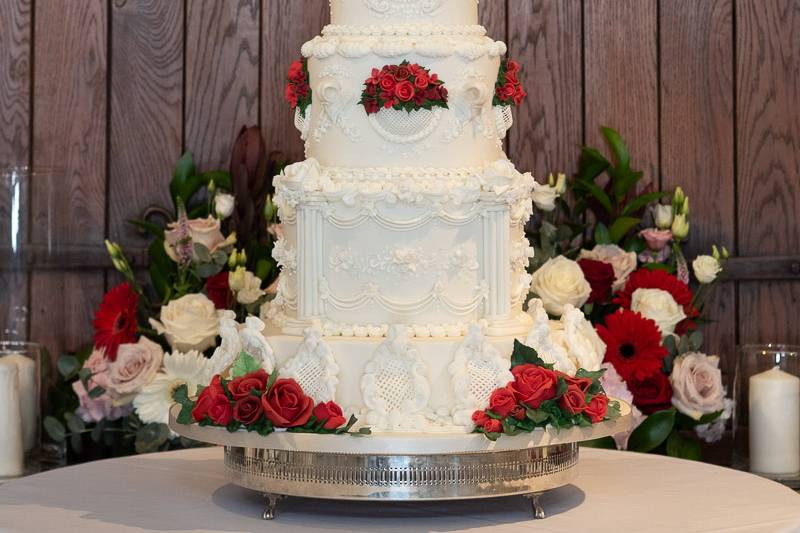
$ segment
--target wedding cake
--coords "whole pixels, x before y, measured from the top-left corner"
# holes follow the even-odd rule
[[[333,400],[377,431],[452,431],[472,428],[471,413],[485,406],[490,393],[510,381],[509,360],[514,338],[526,339],[534,319],[522,310],[532,281],[526,269],[533,254],[523,230],[532,212],[533,176],[517,171],[503,152],[503,140],[512,121],[509,106],[496,96],[497,75],[507,68],[505,43],[492,40],[478,23],[477,0],[330,0],[331,24],[302,47],[303,60],[293,65],[287,95],[295,106],[295,123],[305,144],[305,160],[287,167],[274,181],[282,233],[272,253],[281,267],[277,297],[262,310],[274,331],[268,338],[281,377],[292,377],[317,401]]]

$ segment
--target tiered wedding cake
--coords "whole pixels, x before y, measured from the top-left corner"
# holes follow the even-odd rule
[[[477,19],[477,0],[331,0],[331,24],[302,48],[303,72],[295,72],[309,88],[310,104],[296,108],[296,123],[305,142],[306,160],[290,166],[276,179],[276,198],[284,233],[273,253],[282,268],[278,295],[265,312],[277,331],[269,339],[282,377],[294,377],[315,400],[334,400],[376,430],[453,431],[459,426],[471,429],[470,413],[485,406],[490,392],[510,381],[509,358],[514,338],[527,336],[532,318],[522,310],[531,281],[526,269],[533,252],[522,230],[531,213],[533,178],[516,170],[503,153],[503,139],[511,122],[510,108],[495,103],[495,84],[507,46],[486,36]],[[379,73],[392,66],[394,83],[409,79],[421,88],[427,81],[431,88],[414,98],[396,86],[384,86]],[[382,100],[398,93],[394,106]]]

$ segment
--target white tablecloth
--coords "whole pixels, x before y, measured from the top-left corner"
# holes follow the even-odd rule
[[[461,502],[432,502],[421,504],[358,503],[295,499],[283,501],[277,519],[269,524],[261,521],[262,499],[259,494],[226,483],[220,448],[206,448],[101,461],[57,470],[0,485],[0,531],[63,532],[221,531],[228,532],[265,531],[305,532],[310,531],[381,531],[409,533],[419,531],[519,531],[531,530],[551,532],[626,531],[800,531],[800,495],[776,483],[752,475],[708,465],[655,456],[590,449],[581,450],[580,475],[576,483],[549,493],[542,498],[549,518],[533,522],[528,501],[520,497]]]

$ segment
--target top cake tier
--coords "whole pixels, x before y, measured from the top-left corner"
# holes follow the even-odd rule
[[[356,26],[373,25],[393,25],[405,23],[414,24],[418,23],[452,25],[474,25],[478,23],[477,0],[330,0],[331,10],[331,23],[335,25],[352,25]]]

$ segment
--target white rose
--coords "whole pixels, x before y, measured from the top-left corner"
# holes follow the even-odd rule
[[[563,313],[563,308],[567,303],[579,308],[588,300],[591,292],[591,286],[586,280],[580,266],[574,261],[570,260],[563,256],[558,256],[549,260],[534,273],[531,289],[542,301],[546,311],[552,315],[559,316]]]
[[[201,352],[215,345],[215,341],[219,327],[219,318],[213,302],[202,294],[190,294],[171,301],[160,310],[160,322],[150,318],[150,323],[159,334],[163,334],[172,348],[177,351],[186,352],[193,350]]]
[[[533,183],[532,199],[537,208],[547,212],[552,211],[555,207],[555,202],[558,197],[557,186],[552,187],[546,184],[541,184],[535,181]]]
[[[700,255],[693,261],[692,265],[695,276],[701,284],[708,284],[714,281],[722,270],[718,260],[709,255]]]
[[[675,359],[670,380],[673,390],[672,404],[682,413],[697,421],[704,415],[723,410],[725,406],[725,391],[723,386],[718,357],[695,352],[689,352]]]
[[[637,268],[637,257],[635,252],[627,252],[618,246],[611,244],[605,245],[597,245],[591,250],[581,250],[580,255],[580,259],[589,259],[603,262],[611,265],[614,271],[615,276],[615,280],[612,288],[615,292],[624,288],[629,276]]]
[[[577,368],[582,368],[589,371],[596,371],[600,369],[606,352],[606,345],[601,339],[592,325],[585,317],[581,310],[567,304],[561,317],[560,321],[556,322],[561,333],[561,341],[570,358],[575,364]]]
[[[246,305],[256,302],[265,293],[261,288],[262,280],[247,270],[243,267],[239,267],[230,275],[229,282],[230,289],[236,294],[237,302]]]
[[[232,213],[234,208],[235,202],[234,196],[226,193],[219,193],[214,198],[215,211],[219,219],[227,219]]]
[[[674,299],[670,293],[661,289],[657,289],[639,288],[634,291],[631,302],[631,310],[639,313],[645,317],[655,321],[661,331],[662,337],[673,334],[677,324],[686,318],[683,308]]]

